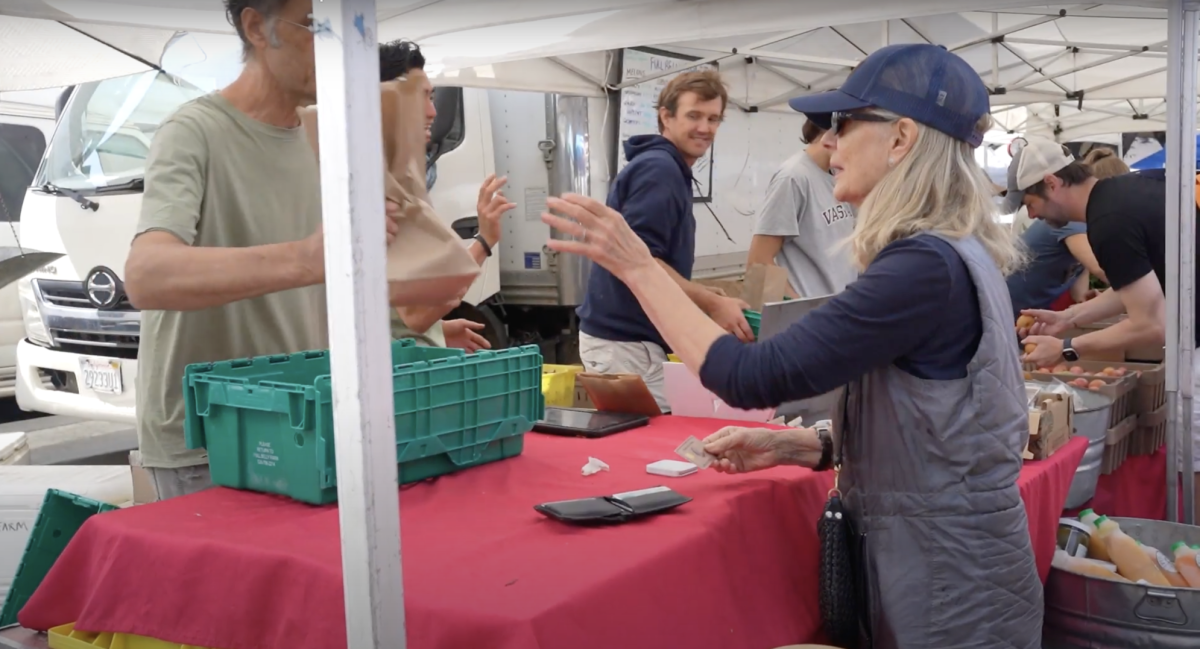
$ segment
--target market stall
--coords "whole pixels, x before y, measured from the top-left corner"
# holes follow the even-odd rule
[[[816,580],[818,551],[815,527],[833,474],[784,467],[740,477],[707,471],[680,479],[647,475],[645,464],[668,457],[682,438],[707,435],[725,422],[662,416],[647,427],[593,441],[528,433],[522,456],[404,488],[401,495],[409,647],[427,649],[484,646],[497,649],[543,646],[655,648],[670,646],[711,646],[716,636],[724,647],[763,648],[816,639],[819,633]],[[346,646],[336,507],[316,508],[285,499],[229,489],[218,490],[96,517],[87,522],[21,615],[23,626],[42,629],[77,620],[78,628],[128,633],[220,649],[275,647],[326,649]],[[534,512],[535,503],[645,489],[662,483],[695,500],[672,512],[627,525],[590,529],[564,525]],[[1059,512],[1086,444],[1080,438],[1045,461],[1027,463],[1020,480],[1042,579],[1048,574]],[[579,469],[593,455],[612,468],[584,478]]]
[[[673,610],[671,645],[705,644],[726,633],[750,647],[811,636],[817,625],[812,600],[802,597],[804,577],[815,573],[815,553],[805,547],[828,478],[797,471],[732,479],[705,475],[693,479],[703,497],[658,521],[623,528],[634,538],[623,548],[605,536],[564,531],[538,518],[529,506],[547,500],[644,486],[643,462],[659,459],[690,430],[655,428],[572,450],[568,440],[534,439],[521,457],[404,490],[405,592],[402,586],[393,430],[384,349],[383,250],[370,243],[383,226],[378,176],[351,172],[378,143],[378,106],[359,100],[375,86],[376,3],[332,0],[317,5],[320,102],[328,121],[321,134],[333,349],[340,508],[315,509],[266,496],[224,490],[98,517],[85,526],[22,617],[26,625],[47,626],[73,618],[86,627],[134,632],[233,649],[266,646],[405,647],[405,611],[423,613],[407,619],[409,642],[432,647],[487,636],[490,644],[563,641],[575,646],[645,643]],[[549,42],[535,52],[544,67],[566,69],[577,86],[603,93],[587,68],[562,58],[591,51],[603,70],[604,48],[646,44],[662,25],[675,25],[674,38],[729,38],[792,29],[764,46],[836,23],[990,6],[1020,7],[1027,2],[953,3],[928,0],[914,3],[846,3],[782,22],[792,3],[654,3],[643,13],[621,13],[618,2],[574,23],[523,2],[520,26],[540,29]],[[1190,205],[1193,151],[1194,109],[1194,56],[1171,55],[1195,49],[1194,34],[1123,47],[1161,50],[1171,59],[1169,131],[1181,145],[1168,158],[1169,177],[1180,190],[1169,203]],[[1191,408],[1191,385],[1178,379],[1190,365],[1191,311],[1191,227],[1188,219],[1173,220],[1175,266],[1169,285],[1168,394]],[[1053,527],[1073,466],[1068,460],[1084,446],[1078,439],[1043,464],[1030,464],[1021,479],[1043,576]],[[760,58],[820,67],[815,78],[787,71],[780,92],[757,94],[753,106],[835,84],[854,62],[809,54],[759,52]],[[489,17],[446,2],[390,6],[401,17],[434,4],[422,35],[458,34],[457,46],[494,41],[479,34]],[[1063,68],[1052,78],[1011,82],[1027,91],[1016,107],[1051,104],[1053,117],[1025,122],[1061,134],[1059,103],[1093,101],[1053,81],[1098,67],[1097,58]],[[211,10],[163,18],[125,6],[130,15],[83,16],[25,8],[31,17],[88,24],[122,22],[161,31],[196,24],[213,25]],[[990,42],[992,78],[1002,75],[999,43],[1027,22],[1053,23],[1058,8],[1042,7],[1003,28],[994,16],[992,31],[955,44],[957,49]],[[495,85],[496,74],[484,55],[444,73],[440,82],[475,81]],[[581,481],[577,467],[588,452],[606,458],[615,470],[592,481]],[[639,42],[587,40],[580,35],[598,21]],[[752,57],[722,44],[709,44],[749,69]],[[1173,1],[1172,17],[1195,27],[1195,12]],[[1132,105],[1135,121],[1161,119],[1159,109]],[[903,20],[906,38],[924,38],[920,26]],[[774,579],[749,589],[744,580],[759,573]],[[379,34],[406,35],[399,23],[378,27]],[[1090,96],[1134,81],[1113,79],[1108,88],[1089,87]],[[656,440],[652,449],[621,448],[635,440]],[[1070,123],[1073,136],[1095,126],[1081,119]],[[514,532],[516,523],[542,536],[530,540]],[[496,67],[533,54],[509,52]],[[1015,60],[1040,73],[1041,69],[1007,47]],[[526,598],[515,594],[527,582],[538,588]],[[1102,115],[1115,110],[1105,103],[1086,106]],[[1136,82],[1163,72],[1138,68]],[[876,33],[893,42],[888,21]],[[751,607],[767,591],[775,598]],[[1062,40],[1068,50],[1091,49]],[[503,504],[488,495],[509,493]],[[731,631],[728,612],[739,616]]]

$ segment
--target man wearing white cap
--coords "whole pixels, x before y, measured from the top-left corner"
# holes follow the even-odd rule
[[[1029,264],[1006,278],[1015,315],[1030,309],[1050,309],[1061,296],[1070,292],[1080,279],[1092,274],[1107,281],[1089,244],[1086,224],[1082,222],[1057,223],[1043,218],[1034,220],[1020,235],[1030,257]],[[1032,156],[1039,156],[1046,164],[1042,166],[1059,170],[1067,167],[1074,159],[1064,147],[1048,140],[1034,138],[1028,157],[1020,153],[1031,141],[1021,137],[1010,145],[1010,154],[1014,156],[1008,170],[1007,191],[1004,205],[1005,213],[1015,213],[1021,209],[1024,192],[1017,186],[1019,166],[1023,163],[1028,167]]]
[[[1056,226],[1086,222],[1090,245],[1113,290],[1061,312],[1031,310],[1023,312],[1037,319],[1022,341],[1037,346],[1023,359],[1043,367],[1078,360],[1081,355],[1120,351],[1146,345],[1161,346],[1165,344],[1166,321],[1165,308],[1165,259],[1166,183],[1163,174],[1126,174],[1097,180],[1086,166],[1063,154],[1060,144],[1030,137],[1029,144],[1017,153],[1015,190],[1008,195],[1023,202],[1031,216]],[[1076,338],[1056,338],[1067,330],[1111,318],[1124,313],[1128,317],[1114,325]],[[1193,468],[1200,473],[1200,416],[1193,410]],[[1193,384],[1200,387],[1200,361],[1193,365]]]

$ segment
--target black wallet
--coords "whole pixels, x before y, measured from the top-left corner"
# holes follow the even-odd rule
[[[614,524],[623,523],[639,517],[660,513],[691,501],[690,497],[684,496],[665,486],[658,486],[652,488],[616,494],[610,496],[551,502],[537,505],[533,508],[544,515],[563,522],[575,524]]]

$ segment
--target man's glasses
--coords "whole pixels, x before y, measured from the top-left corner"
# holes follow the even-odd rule
[[[886,116],[868,112],[858,112],[840,111],[831,113],[831,132],[835,135],[840,135],[847,124],[853,121],[882,123],[895,122],[896,118]]]

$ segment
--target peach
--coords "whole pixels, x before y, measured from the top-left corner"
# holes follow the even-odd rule
[[[1070,373],[1077,374],[1081,375],[1086,373],[1083,367],[1078,366],[1074,366],[1070,368]]]
[[[1016,321],[1016,327],[1019,329],[1026,329],[1032,326],[1036,321],[1032,316],[1026,315],[1021,315]]]
[[[1030,354],[1034,352],[1036,348],[1036,344],[1031,343],[1024,345],[1024,350],[1025,354]]]
[[[1127,372],[1126,368],[1115,368],[1113,371],[1112,376],[1121,377],[1125,376]]]
[[[1087,379],[1081,378],[1077,378],[1070,382],[1070,384],[1080,388],[1086,388],[1090,385]]]
[[[1088,388],[1092,390],[1098,390],[1106,385],[1105,381],[1098,379],[1092,381],[1088,384]]]
[[[1064,364],[1056,365],[1052,372],[1056,373],[1067,373],[1069,370],[1068,366]]]

